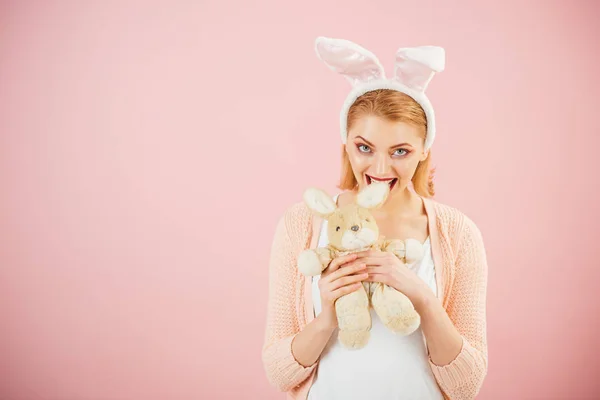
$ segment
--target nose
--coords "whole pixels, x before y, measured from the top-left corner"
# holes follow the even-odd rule
[[[388,174],[389,162],[387,155],[384,153],[380,153],[376,159],[375,164],[375,168],[377,176],[381,177],[383,176],[387,176]]]
[[[351,228],[351,230],[356,232],[357,231],[359,230],[359,226],[357,225],[353,225]]]

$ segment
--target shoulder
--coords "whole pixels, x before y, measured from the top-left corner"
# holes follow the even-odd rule
[[[298,223],[302,224],[310,221],[312,215],[310,210],[306,204],[302,201],[298,201],[291,204],[286,207],[283,212],[282,218],[284,218],[287,223]]]
[[[487,273],[488,269],[486,251],[481,231],[472,218],[455,207],[444,204],[435,201],[435,209],[442,240],[448,245],[443,247],[449,249],[450,256],[453,260],[453,266],[455,273],[455,280],[458,282],[467,282],[475,284],[487,281]]]
[[[438,226],[452,243],[454,248],[458,250],[464,245],[464,241],[471,241],[473,240],[482,241],[482,233],[475,221],[468,215],[456,207],[448,204],[442,203],[432,199],[428,199],[435,211]]]
[[[280,228],[285,230],[290,240],[295,244],[300,245],[306,242],[310,232],[312,221],[312,213],[306,204],[302,201],[298,201],[290,204],[285,208],[279,218],[279,223]]]

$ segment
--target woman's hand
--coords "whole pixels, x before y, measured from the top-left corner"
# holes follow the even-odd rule
[[[333,328],[337,326],[337,318],[335,310],[335,301],[342,296],[348,294],[361,288],[362,283],[368,276],[365,270],[366,267],[364,262],[360,262],[356,263],[357,253],[351,254],[334,258],[323,272],[318,283],[319,287],[322,308],[321,315],[326,322],[328,326]],[[348,263],[355,262],[350,266]]]
[[[406,266],[397,256],[390,252],[384,252],[373,250],[367,250],[356,253],[358,258],[348,265],[366,264],[367,268],[368,278],[364,281],[371,282],[379,282],[387,285],[406,295],[416,307],[420,306],[425,300],[430,291],[425,282],[413,271]]]

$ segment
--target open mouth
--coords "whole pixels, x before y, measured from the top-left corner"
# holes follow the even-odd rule
[[[369,186],[372,182],[386,182],[390,185],[390,190],[393,189],[398,179],[396,178],[387,179],[375,178],[365,174],[366,181]]]

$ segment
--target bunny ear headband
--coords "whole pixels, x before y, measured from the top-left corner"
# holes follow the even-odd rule
[[[430,149],[435,137],[435,120],[433,107],[424,92],[435,73],[444,71],[445,64],[445,52],[443,48],[435,46],[425,46],[401,48],[396,51],[395,61],[394,76],[388,79],[380,62],[371,52],[356,44],[347,40],[322,37],[317,37],[315,44],[315,49],[319,58],[332,70],[342,75],[350,82],[352,89],[344,102],[340,117],[342,142],[346,144],[347,134],[347,117],[350,106],[354,103],[357,98],[367,92],[379,89],[391,89],[405,93],[419,103],[425,112],[427,120],[427,131],[425,143],[425,151]]]

